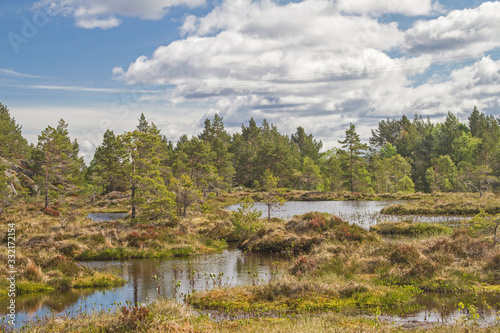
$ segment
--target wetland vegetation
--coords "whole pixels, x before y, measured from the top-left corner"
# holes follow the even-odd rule
[[[371,145],[362,144],[352,124],[339,148],[320,153],[322,145],[300,127],[290,136],[279,133],[276,127],[266,122],[259,128],[253,119],[232,137],[224,129],[222,118],[207,119],[203,132],[195,138],[181,137],[175,146],[142,116],[136,130],[117,135],[108,130],[88,167],[79,156],[78,142],[71,140],[64,120],[42,132],[37,145],[27,145],[20,128],[4,106],[0,105],[1,166],[2,242],[9,243],[10,229],[15,229],[15,259],[10,258],[5,245],[2,249],[0,271],[0,302],[8,298],[9,260],[14,260],[16,272],[15,295],[29,309],[51,303],[50,293],[59,293],[74,303],[81,297],[90,297],[93,288],[120,288],[130,282],[120,271],[97,270],[89,261],[151,259],[160,266],[162,261],[219,253],[230,248],[238,248],[244,262],[248,257],[271,254],[284,257],[287,267],[270,268],[266,280],[249,269],[246,285],[223,284],[221,272],[212,272],[202,280],[195,268],[184,270],[189,284],[211,283],[210,288],[191,288],[178,302],[179,279],[174,275],[172,283],[153,269],[142,271],[157,297],[150,302],[134,299],[105,308],[78,309],[60,318],[54,315],[35,319],[16,329],[31,332],[184,332],[278,332],[294,330],[304,332],[390,332],[403,330],[444,332],[498,331],[500,323],[500,249],[498,242],[500,203],[498,183],[500,155],[498,146],[500,131],[498,120],[473,110],[466,126],[450,113],[444,123],[433,124],[420,118],[382,121],[372,134]],[[289,201],[312,201],[319,205],[331,200],[347,202],[369,200],[382,204],[389,200],[398,201],[381,212],[357,213],[356,221],[341,212],[303,212],[280,218],[270,214]],[[405,321],[406,316],[431,310],[428,299],[442,299],[442,308],[433,320]],[[446,215],[455,219],[430,223],[406,216]],[[177,292],[173,298],[161,292],[168,288]],[[369,215],[376,215],[375,222],[365,223]],[[102,217],[101,213],[122,213]]]

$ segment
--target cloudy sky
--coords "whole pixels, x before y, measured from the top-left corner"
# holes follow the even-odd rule
[[[352,121],[363,139],[367,140],[373,127],[382,119],[420,114],[438,121],[450,110],[464,121],[475,105],[485,113],[500,115],[500,2],[452,0],[156,0],[1,0],[0,5],[0,102],[7,105],[30,141],[35,142],[42,129],[62,118],[69,122],[70,135],[78,139],[88,161],[107,127],[118,133],[133,129],[141,112],[160,127],[164,135],[175,142],[181,134],[198,135],[205,117],[218,113],[223,116],[229,131],[236,132],[250,117],[275,123],[282,132],[293,133],[298,125],[323,141],[326,148],[333,147]]]

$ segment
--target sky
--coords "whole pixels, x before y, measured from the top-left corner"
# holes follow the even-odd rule
[[[88,163],[105,130],[112,129],[117,134],[134,129],[141,113],[156,124],[167,138],[175,142],[181,134],[196,135],[202,131],[204,119],[217,113],[223,117],[227,130],[235,133],[252,117],[259,123],[264,119],[276,125],[282,133],[293,134],[299,125],[323,142],[325,149],[335,147],[352,121],[363,141],[367,139],[380,120],[418,114],[441,122],[449,110],[465,122],[474,105],[487,114],[500,115],[500,1],[432,0],[142,0],[1,0],[0,8],[0,100],[23,127],[23,133],[32,144],[44,128],[63,118],[69,123],[70,136],[77,138],[83,155]]]

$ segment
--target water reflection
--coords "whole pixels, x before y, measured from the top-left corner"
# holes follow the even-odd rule
[[[42,293],[22,295],[16,297],[16,319],[17,327],[24,323],[34,320],[38,317],[42,317],[53,313],[60,313],[69,308],[73,309],[74,312],[78,309],[77,305],[81,299],[82,299],[99,291],[95,289],[75,289],[70,291],[62,292],[58,291],[49,293]],[[2,316],[6,315],[3,309],[6,309],[10,302],[10,298],[0,298],[0,312]]]
[[[416,311],[410,311],[407,313],[400,313],[385,317],[384,319],[397,322],[409,322],[416,321],[420,322],[439,323],[470,322],[475,320],[478,324],[485,325],[490,325],[498,322],[498,311],[500,308],[500,295],[491,294],[481,295],[483,294],[459,295],[448,294],[444,295],[435,293],[426,293],[418,296],[416,303],[422,310]],[[477,315],[477,319],[466,309],[471,305],[473,310]],[[464,304],[465,309],[461,311],[458,305],[460,302]]]
[[[50,293],[18,296],[16,300],[16,323],[18,327],[36,319],[53,313],[57,316],[62,315],[74,315],[78,313],[115,309],[117,303],[125,304],[129,301],[146,304],[151,302],[160,297],[175,298],[180,301],[189,293],[195,290],[202,290],[220,286],[249,285],[267,283],[275,276],[278,270],[283,271],[288,264],[288,259],[273,254],[244,254],[238,249],[222,251],[224,253],[198,256],[187,258],[177,258],[165,260],[145,259],[124,261],[86,262],[81,264],[103,272],[111,273],[121,277],[127,281],[126,285],[112,289],[73,290],[66,292],[54,292]],[[5,316],[9,298],[2,298],[0,302],[0,315]]]
[[[388,200],[382,201],[286,201],[282,207],[271,211],[271,217],[275,217],[283,219],[290,219],[294,216],[304,214],[312,211],[334,214],[351,223],[359,225],[366,229],[381,222],[388,221],[434,222],[447,223],[459,221],[465,217],[449,216],[407,216],[385,215],[379,213],[382,209],[391,205],[405,203],[408,201]],[[256,202],[254,208],[262,212],[263,216],[267,216],[267,207],[264,203]],[[237,211],[240,206],[238,203],[224,208],[230,211]]]

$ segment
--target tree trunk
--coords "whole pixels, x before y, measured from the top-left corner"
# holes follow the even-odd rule
[[[354,176],[353,171],[353,157],[352,159],[353,153],[351,149],[350,168],[350,185],[351,193],[354,192],[353,179]]]
[[[49,171],[50,151],[51,150],[47,149],[47,157],[46,155],[47,160],[45,163],[45,177],[44,181],[45,197],[45,209],[49,208]]]
[[[131,218],[134,219],[135,219],[136,215],[136,206],[133,201],[135,197],[135,193],[136,189],[135,185],[133,185],[132,190],[131,196],[132,206],[131,204],[132,208]]]
[[[133,219],[135,219],[136,215],[136,206],[134,202],[136,188],[136,184],[132,182],[133,183],[131,189],[132,190],[131,197],[131,204],[132,208],[131,217]],[[132,176],[132,180],[135,173],[135,162],[133,159],[132,164],[133,171]]]
[[[496,244],[498,239],[497,237],[497,233],[500,223],[500,217],[497,221],[497,222],[494,229],[494,247]]]

